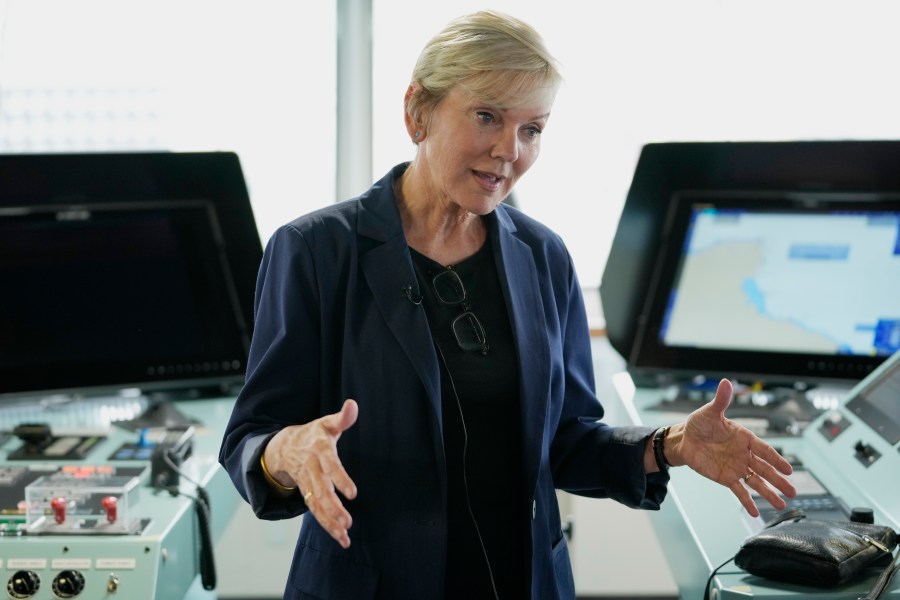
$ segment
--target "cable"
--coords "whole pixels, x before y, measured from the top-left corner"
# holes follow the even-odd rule
[[[882,593],[887,589],[894,576],[900,571],[900,551],[895,558],[894,556],[888,566],[883,570],[873,586],[864,597],[862,597],[858,600],[875,600],[881,597]]]
[[[168,452],[163,452],[163,459],[166,463],[171,469],[197,488],[198,490],[203,489],[201,485],[190,477],[180,469],[180,466],[175,463]]]
[[[214,555],[214,546],[211,531],[211,507],[209,494],[200,484],[192,479],[177,466],[167,452],[163,452],[163,459],[170,468],[194,486],[196,491],[196,497],[179,490],[177,486],[164,486],[154,481],[154,486],[158,489],[163,489],[173,496],[180,495],[193,500],[198,519],[198,526],[200,542],[199,547],[199,565],[201,582],[205,590],[213,590],[216,586],[217,578]]]
[[[709,600],[710,594],[710,586],[714,577],[719,570],[734,559],[736,555],[734,555],[726,560],[713,570],[710,574],[705,587],[704,594],[704,600]]]
[[[479,542],[486,564],[495,600],[499,600],[499,595],[497,590],[493,572],[489,557],[470,501],[468,483],[466,472],[466,458],[468,442],[468,436],[463,411],[453,378],[446,360],[440,347],[435,340],[435,345],[443,363],[446,371],[451,388],[454,394],[460,417],[463,434],[462,474],[467,508],[475,528]]]
[[[214,555],[214,548],[211,531],[211,517],[209,501],[209,496],[203,488],[197,488],[198,496],[195,503],[198,519],[198,525],[200,537],[199,562],[201,582],[205,590],[213,590],[216,586],[217,578]]]

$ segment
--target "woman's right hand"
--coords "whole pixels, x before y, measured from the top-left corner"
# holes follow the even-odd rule
[[[322,417],[306,424],[286,427],[280,431],[270,440],[265,449],[264,460],[271,475],[285,487],[298,487],[310,512],[324,529],[345,549],[349,547],[350,541],[348,531],[352,524],[352,519],[336,492],[340,491],[344,497],[351,500],[356,497],[357,489],[339,459],[336,446],[341,434],[356,422],[358,414],[358,405],[353,399],[347,399],[339,412]]]

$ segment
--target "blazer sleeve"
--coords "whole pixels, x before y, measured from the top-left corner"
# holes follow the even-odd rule
[[[299,493],[284,495],[271,487],[261,470],[260,457],[269,439],[285,426],[306,423],[318,417],[320,357],[319,300],[314,260],[301,232],[290,224],[278,229],[267,245],[258,274],[254,309],[255,321],[244,386],[238,396],[221,445],[219,461],[225,467],[238,491],[259,518],[274,519],[290,518],[305,512],[306,508]]]
[[[565,251],[567,269],[560,269],[568,278],[556,284],[556,304],[559,312],[563,359],[565,398],[561,416],[552,442],[550,455],[555,484],[559,488],[583,496],[612,498],[630,507],[657,510],[666,495],[669,477],[666,472],[646,473],[643,462],[645,444],[656,429],[647,427],[631,426],[613,427],[601,421],[604,411],[595,393],[594,370],[589,330],[583,296],[571,258]]]

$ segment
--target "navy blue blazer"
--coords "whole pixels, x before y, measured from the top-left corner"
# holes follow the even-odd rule
[[[424,309],[407,299],[404,289],[417,283],[391,183],[407,168],[400,164],[360,197],[313,212],[280,228],[269,241],[261,264],[256,293],[256,321],[245,382],[224,435],[220,458],[239,491],[261,519],[285,519],[306,512],[298,493],[286,498],[271,489],[260,469],[260,455],[266,442],[283,426],[304,423],[339,410],[346,397],[358,401],[358,422],[343,434],[338,444],[339,457],[359,490],[356,500],[344,502],[353,518],[350,549],[344,550],[311,518],[303,520],[284,598],[424,600],[442,597],[446,544],[446,473],[443,449],[439,366]],[[644,444],[651,433],[649,428],[608,426],[599,421],[605,413],[595,395],[589,333],[581,290],[569,255],[560,237],[516,209],[501,204],[490,216],[496,263],[512,324],[519,365],[526,494],[517,508],[531,513],[532,598],[538,600],[575,598],[573,577],[557,503],[556,488],[587,496],[612,498],[632,507],[658,509],[666,493],[667,474],[646,474],[643,465]]]

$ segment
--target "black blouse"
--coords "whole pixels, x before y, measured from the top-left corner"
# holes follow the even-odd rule
[[[447,504],[448,547],[445,586],[445,599],[495,599],[491,578],[501,600],[530,597],[531,565],[530,521],[530,496],[524,489],[524,473],[518,363],[509,316],[501,288],[492,245],[489,239],[476,254],[452,267],[445,267],[415,251],[411,253],[441,369],[443,433],[449,486]],[[433,278],[449,268],[456,271],[465,287],[468,307],[483,327],[488,348],[485,355],[480,349],[461,349],[451,323],[465,310],[461,305],[446,305],[436,295]]]

